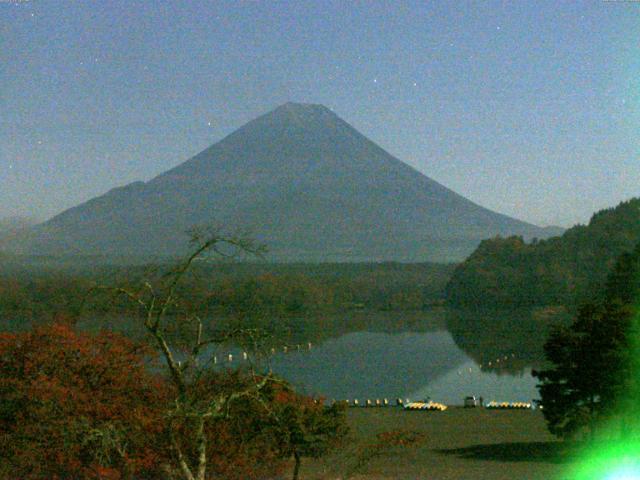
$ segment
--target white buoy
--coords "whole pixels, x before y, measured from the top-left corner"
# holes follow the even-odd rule
[[[283,347],[283,352],[286,353],[288,352],[288,347],[286,346]]]
[[[216,364],[217,364],[217,356],[214,355],[213,359],[213,363]]]
[[[248,354],[247,352],[243,352],[243,360],[245,360],[245,362],[248,358]]]
[[[308,342],[307,347],[308,345],[308,350],[311,350],[312,346],[312,343],[310,342]]]
[[[271,348],[271,354],[274,355],[275,355],[276,351],[275,352],[275,348]]]
[[[233,360],[233,356],[232,354],[228,354],[228,362],[232,362]]]

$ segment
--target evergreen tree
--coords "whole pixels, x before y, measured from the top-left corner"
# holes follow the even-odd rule
[[[640,297],[640,243],[634,251],[620,256],[607,280],[602,298],[581,307],[575,320],[570,327],[556,330],[549,338],[545,345],[545,354],[552,367],[546,370],[534,373],[541,381],[539,386],[545,418],[552,433],[564,437],[575,433],[586,427],[593,433],[596,425],[600,420],[618,417],[624,427],[631,425],[629,418],[638,413],[637,400],[640,400],[640,390],[638,386],[638,337],[638,301]]]

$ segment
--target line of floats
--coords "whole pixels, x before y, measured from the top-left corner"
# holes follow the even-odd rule
[[[250,354],[245,351],[238,353],[215,354],[212,359],[214,364],[231,363],[239,360],[248,361]],[[285,354],[296,352],[311,351],[312,347],[312,342],[308,342],[304,344],[287,345],[277,348],[272,348],[268,351],[272,356],[280,353]],[[498,367],[504,365],[510,360],[514,360],[516,355],[512,353],[511,355],[506,355],[487,362],[484,367]],[[481,363],[476,368],[468,367],[468,369],[461,369],[457,370],[457,375],[462,375],[465,373],[473,373],[474,370],[481,371],[483,366]]]
[[[236,360],[248,361],[250,354],[244,351],[239,354],[229,353],[221,355],[213,355],[212,360],[214,364],[225,363],[232,363]],[[272,355],[279,353],[287,354],[288,353],[304,351],[310,351],[312,348],[312,342],[308,342],[305,344],[296,344],[290,346],[286,345],[278,349],[274,348],[271,348],[269,353]]]
[[[440,402],[435,402],[429,399],[422,401],[411,401],[408,399],[396,398],[393,406],[387,398],[373,400],[367,399],[361,402],[357,399],[351,400],[342,400],[350,407],[363,407],[368,408],[396,406],[409,411],[445,411],[450,407]],[[504,402],[490,401],[486,405],[482,402],[478,402],[474,397],[466,397],[463,405],[465,408],[476,407],[492,410],[535,409],[537,405],[527,402]],[[294,352],[309,351],[312,349],[312,343],[308,342],[305,344],[285,345],[277,349],[271,348],[269,354],[274,355],[281,353],[285,354]],[[229,353],[222,355],[214,355],[212,359],[214,364],[225,363],[232,363],[236,360],[248,361],[250,354],[245,351],[238,354]],[[515,358],[515,353],[508,356],[506,355],[484,364],[488,367],[503,365],[508,361]],[[466,374],[465,370],[458,370],[458,375]],[[483,365],[479,364],[476,370],[481,370]],[[468,367],[469,374],[474,370]],[[472,403],[468,403],[470,398],[474,399]]]
[[[359,407],[371,408],[380,407],[388,407],[392,406],[403,408],[404,410],[427,411],[445,411],[450,407],[440,402],[435,402],[429,399],[422,401],[411,401],[408,399],[404,400],[400,398],[396,399],[393,406],[387,398],[384,399],[366,400],[361,403],[358,399],[350,400],[342,400],[347,406],[356,408]],[[504,402],[490,401],[485,405],[476,401],[470,404],[469,399],[474,397],[466,397],[463,406],[465,408],[483,408],[491,410],[529,410],[537,408],[534,403],[524,402]]]

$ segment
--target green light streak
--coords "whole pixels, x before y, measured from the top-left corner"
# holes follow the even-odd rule
[[[621,441],[610,443],[597,443],[591,446],[588,451],[584,452],[584,458],[580,460],[576,466],[563,478],[579,480],[628,480],[635,479],[640,480],[640,442],[627,442]]]
[[[561,478],[575,480],[640,480],[640,440],[638,436],[640,431],[640,308],[635,308],[637,314],[633,316],[631,323],[630,338],[631,354],[629,358],[629,381],[626,387],[627,394],[618,403],[618,418],[611,420],[600,428],[600,437],[605,439],[591,443],[581,452],[577,461]],[[623,423],[630,435],[621,439],[621,431]]]

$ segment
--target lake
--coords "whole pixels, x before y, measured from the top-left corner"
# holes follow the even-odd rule
[[[487,401],[530,401],[538,396],[535,386],[536,381],[527,370],[519,375],[501,374],[481,371],[478,365],[457,346],[449,332],[440,332],[416,333],[408,332],[395,334],[364,332],[349,333],[335,339],[331,339],[307,351],[278,354],[270,361],[273,370],[307,393],[321,395],[329,399],[360,399],[361,404],[365,399],[401,398],[415,400],[428,398],[448,404],[461,404],[464,396],[471,395],[481,396]]]
[[[544,334],[542,330],[533,338],[532,333],[538,326],[521,313],[512,316],[514,323],[503,322],[508,315],[503,312],[492,317],[503,319],[492,328],[486,327],[486,314],[481,318],[468,313],[476,323],[469,323],[463,335],[460,330],[460,312],[446,313],[446,321],[429,311],[420,319],[413,318],[410,322],[400,313],[387,314],[382,322],[379,318],[367,323],[361,320],[348,323],[356,325],[356,331],[336,332],[311,348],[301,339],[299,348],[289,347],[286,354],[280,350],[268,360],[271,368],[306,393],[323,396],[328,399],[358,399],[361,403],[367,399],[388,399],[393,402],[397,398],[419,400],[427,398],[448,404],[461,404],[464,397],[469,395],[482,396],[485,401],[530,401],[539,397],[536,387],[537,380],[531,376],[531,369],[540,358]],[[483,326],[482,332],[473,332],[478,325]],[[502,331],[506,326],[509,331],[508,336]],[[390,325],[399,325],[396,332]]]
[[[485,401],[530,401],[539,397],[531,370],[540,366],[543,359],[542,346],[549,330],[564,313],[547,309],[508,311],[465,311],[437,308],[423,312],[351,312],[273,322],[288,327],[287,335],[274,337],[274,354],[267,355],[267,361],[272,370],[290,381],[301,391],[329,399],[357,399],[362,403],[368,399],[388,399],[392,403],[397,398],[420,400],[427,398],[448,404],[461,404],[466,395],[482,396]],[[245,363],[241,351],[236,348],[218,346],[215,350],[218,366],[237,367]],[[233,353],[233,362],[228,361],[228,353]],[[103,319],[101,327],[110,326]],[[286,344],[288,353],[283,353]]]

